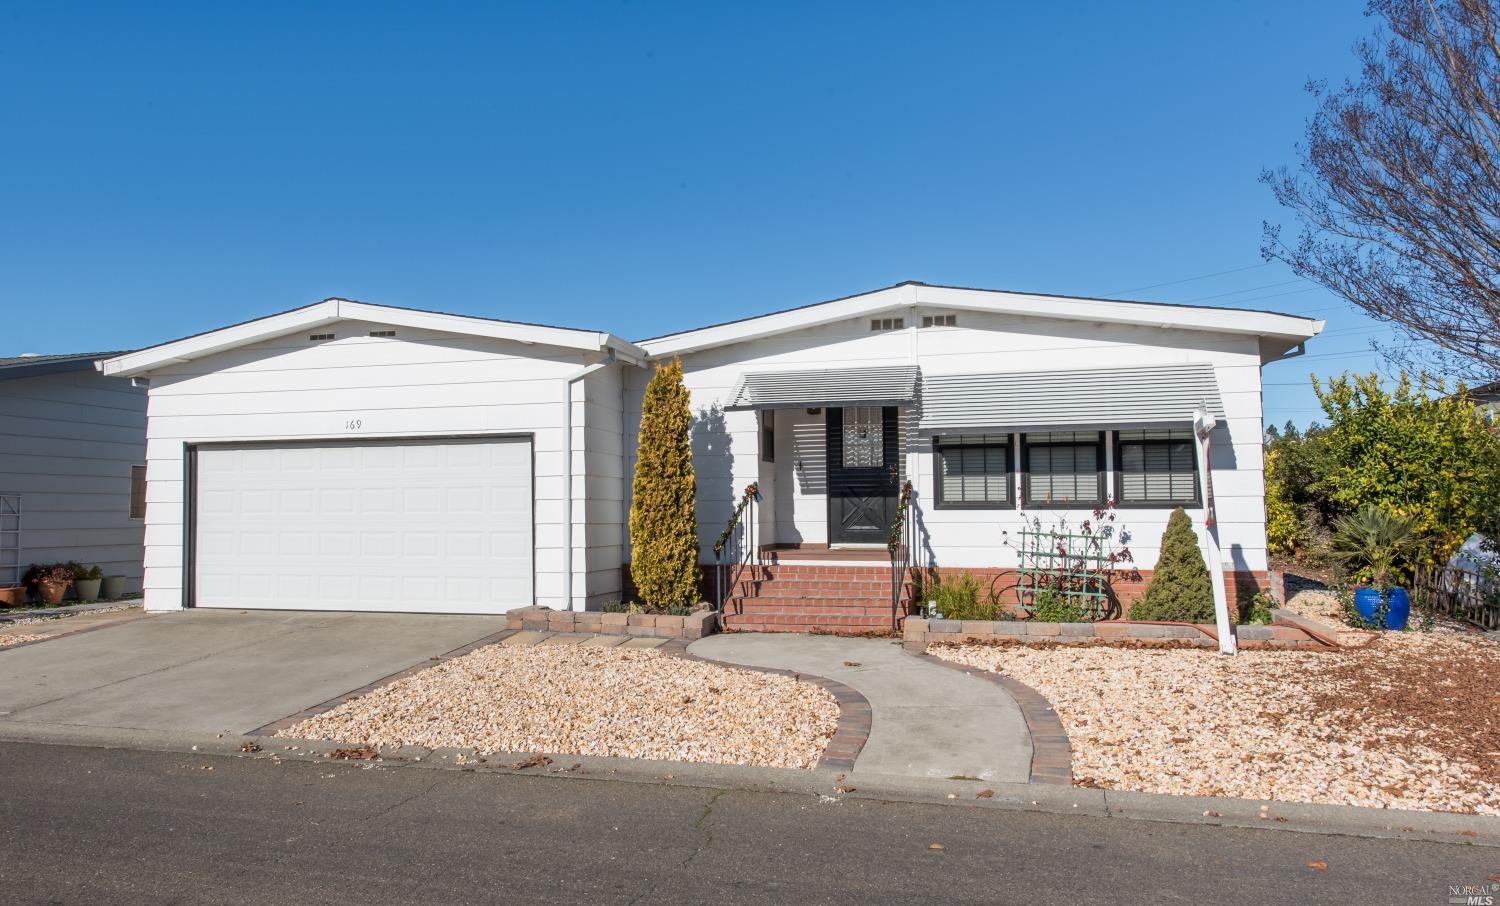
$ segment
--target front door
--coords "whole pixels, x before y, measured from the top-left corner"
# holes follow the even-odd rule
[[[827,453],[828,520],[830,544],[882,544],[887,543],[899,496],[899,449],[896,406],[881,407],[829,407],[826,421]]]

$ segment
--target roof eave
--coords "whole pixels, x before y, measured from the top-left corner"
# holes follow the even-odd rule
[[[546,345],[592,352],[616,351],[617,356],[636,361],[645,360],[646,351],[609,333],[525,324],[390,307],[338,299],[328,299],[318,303],[152,347],[97,363],[100,371],[108,376],[127,377],[142,375],[165,366],[184,363],[216,353],[343,320],[355,320],[510,340],[530,345]]]

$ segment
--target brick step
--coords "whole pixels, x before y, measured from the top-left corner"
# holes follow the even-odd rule
[[[891,631],[890,618],[816,618],[812,619],[794,618],[755,618],[726,619],[724,629],[729,632],[808,632],[812,631],[857,633]]]
[[[809,611],[880,610],[890,611],[892,602],[887,598],[812,598],[782,597],[776,598],[760,597],[758,598],[734,598],[726,602],[726,608],[742,611],[753,609],[779,609]]]
[[[777,581],[773,582],[741,583],[727,592],[733,597],[787,597],[791,596],[810,597],[889,597],[892,590],[890,583],[854,583],[794,582]]]
[[[736,573],[726,568],[726,575],[737,575],[743,578],[799,578],[816,579],[871,580],[882,579],[889,581],[891,570],[888,565],[868,567],[804,567],[772,566],[744,567]]]

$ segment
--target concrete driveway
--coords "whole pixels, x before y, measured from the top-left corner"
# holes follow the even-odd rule
[[[0,652],[0,733],[13,738],[87,739],[130,731],[148,736],[163,734],[245,733],[506,628],[504,616],[483,616],[194,610],[147,618]]]

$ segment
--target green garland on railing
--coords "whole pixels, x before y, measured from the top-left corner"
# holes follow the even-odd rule
[[[726,527],[714,545],[714,551],[717,558],[722,552],[739,521],[744,510],[750,501],[758,496],[758,482],[747,485],[740,500],[736,506]]]
[[[899,500],[897,517],[891,528],[888,543],[888,551],[893,555],[900,545],[910,500],[913,490],[912,482],[906,481],[902,487]]]

